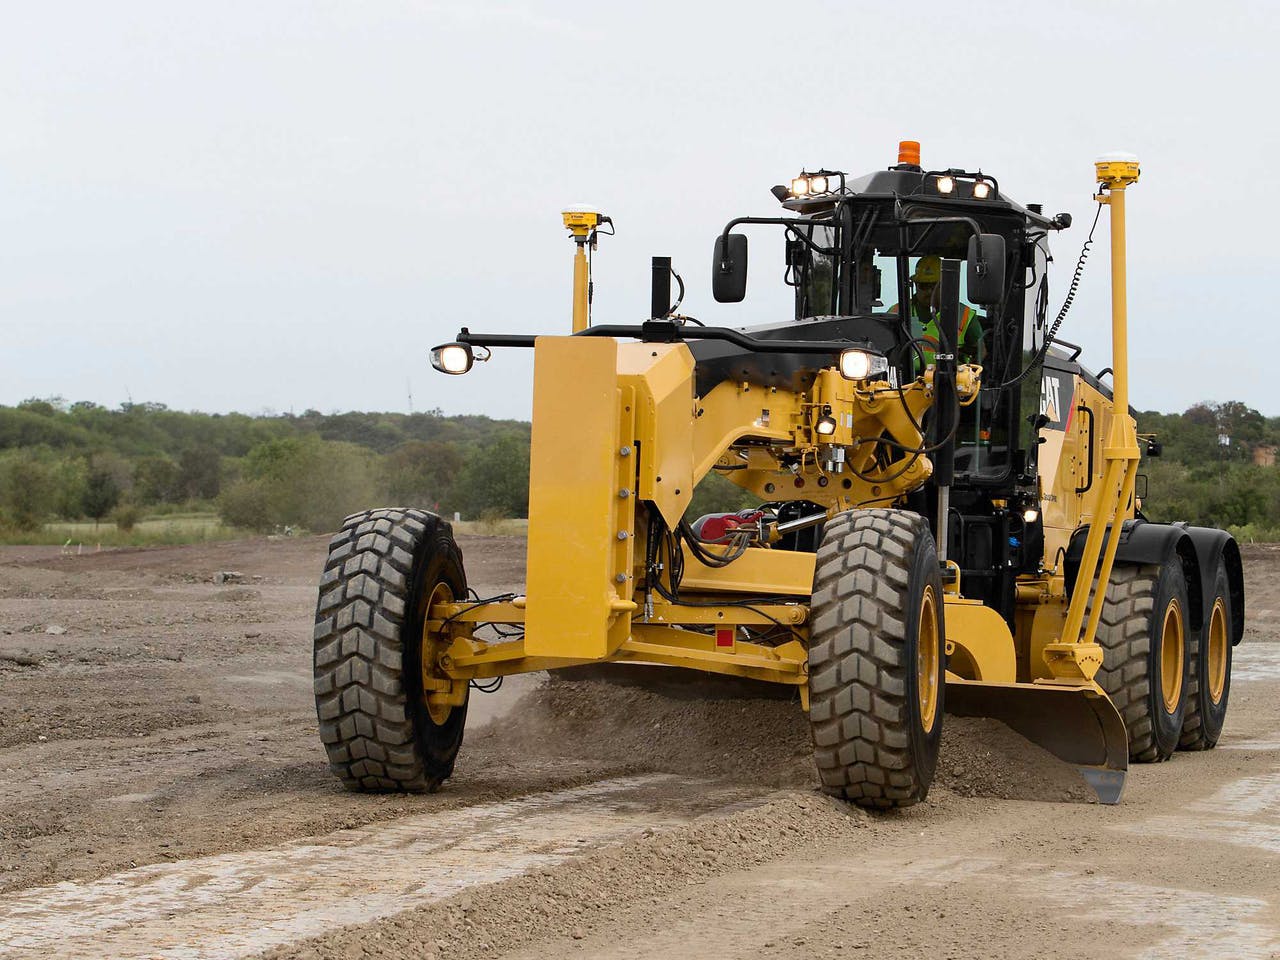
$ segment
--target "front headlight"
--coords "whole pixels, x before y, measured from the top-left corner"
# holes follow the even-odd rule
[[[474,361],[474,357],[471,347],[465,344],[455,342],[441,345],[432,349],[430,355],[431,365],[438,371],[452,375],[459,375],[464,374],[470,370]]]
[[[821,436],[830,436],[834,434],[838,425],[836,420],[832,414],[831,406],[827,405],[823,407],[820,417],[815,422],[814,427],[815,433]]]
[[[850,348],[841,352],[839,359],[839,368],[841,375],[847,379],[856,381],[864,380],[877,375],[886,373],[888,369],[888,361],[884,355],[863,349],[857,348]]]

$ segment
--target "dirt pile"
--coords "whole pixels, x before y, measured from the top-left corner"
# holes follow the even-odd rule
[[[1094,802],[1096,797],[1075,768],[1065,763],[996,720],[947,716],[944,723],[942,743],[934,783],[962,796],[1057,802]]]
[[[525,695],[509,713],[467,739],[463,751],[478,747],[524,757],[560,758],[622,763],[629,772],[654,771],[725,778],[781,788],[806,789],[817,786],[805,718],[797,700],[750,698],[699,699],[692,685],[658,691],[601,680],[550,680]]]
[[[807,722],[797,700],[726,696],[718,685],[712,698],[700,698],[696,684],[661,684],[657,689],[600,680],[552,680],[527,693],[507,714],[469,737],[463,752],[478,749],[509,757],[611,762],[633,772],[654,771],[729,779],[782,789],[809,790],[818,788]],[[1087,803],[1094,796],[1077,771],[997,721],[947,716],[945,720],[942,747],[934,783],[961,796]]]

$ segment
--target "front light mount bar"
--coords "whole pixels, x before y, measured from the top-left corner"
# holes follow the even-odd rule
[[[689,340],[714,340],[725,341],[752,351],[762,353],[786,353],[836,357],[845,349],[856,348],[879,354],[878,350],[867,341],[812,341],[759,339],[732,328],[699,326],[695,327],[659,320],[633,325],[596,325],[572,335],[582,337],[626,337],[648,342],[677,342]],[[536,335],[473,333],[465,327],[459,331],[456,342],[475,347],[516,347],[531,348],[535,345]]]

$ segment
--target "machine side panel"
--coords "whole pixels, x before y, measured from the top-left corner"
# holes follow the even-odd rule
[[[599,658],[607,655],[611,642],[622,642],[629,631],[630,581],[617,582],[617,576],[630,574],[634,539],[634,497],[619,498],[619,476],[634,476],[636,456],[629,437],[621,437],[622,394],[617,375],[617,342],[607,338],[539,337],[536,342],[531,452],[525,652],[528,657]]]
[[[1113,408],[1108,398],[1076,373],[1046,367],[1042,381],[1040,411],[1049,420],[1040,434],[1044,442],[1040,446],[1038,458],[1045,537],[1045,567],[1056,568],[1060,551],[1066,548],[1073,533],[1081,523],[1087,523],[1096,512],[1096,501],[1101,492],[1105,463],[1102,452]]]
[[[694,361],[688,347],[683,344],[625,343],[618,346],[618,374],[621,382],[635,389],[635,438],[640,448],[638,497],[655,503],[670,528],[676,527],[691,501],[695,484],[691,425],[695,418],[693,383]]]

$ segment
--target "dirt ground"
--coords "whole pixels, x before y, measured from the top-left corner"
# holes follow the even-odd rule
[[[901,813],[868,815],[817,794],[804,718],[796,702],[721,689],[710,699],[609,684],[514,678],[497,694],[475,696],[455,777],[435,796],[368,796],[346,793],[328,771],[316,730],[308,637],[325,540],[315,537],[64,555],[58,548],[0,547],[0,958],[224,958],[501,957],[1280,957],[1280,549],[1246,546],[1248,629],[1236,656],[1227,728],[1218,749],[1133,769],[1120,806],[1097,806],[1075,773],[994,722],[948,718],[938,776],[927,802]],[[471,584],[485,596],[523,584],[523,540],[497,537],[460,537]]]

